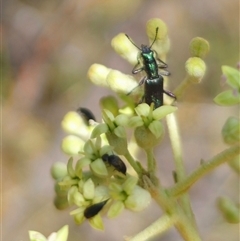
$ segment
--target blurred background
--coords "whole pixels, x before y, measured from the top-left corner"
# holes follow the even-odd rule
[[[221,84],[221,65],[236,67],[239,57],[239,0],[201,0],[170,1],[150,0],[123,0],[119,1],[109,0],[40,0],[2,0],[2,7],[1,43],[2,91],[2,151],[3,235],[3,241],[28,241],[28,230],[36,230],[47,236],[68,223],[70,230],[69,241],[92,240],[117,241],[123,240],[123,236],[131,236],[144,228],[160,216],[161,212],[154,202],[144,211],[140,213],[125,212],[119,217],[112,220],[104,219],[105,233],[91,229],[87,222],[78,227],[69,215],[69,210],[59,211],[53,206],[54,192],[54,183],[50,174],[51,165],[56,161],[67,162],[68,156],[62,153],[60,146],[62,138],[66,135],[61,129],[61,120],[68,111],[75,110],[80,106],[90,108],[100,121],[99,99],[108,94],[112,94],[110,90],[95,86],[89,82],[86,75],[89,67],[94,63],[99,63],[122,71],[127,74],[131,74],[132,67],[115,53],[111,48],[111,39],[121,32],[128,33],[136,44],[148,43],[145,28],[146,22],[151,18],[160,18],[168,25],[171,48],[167,61],[171,75],[168,89],[173,90],[183,79],[185,75],[184,63],[190,56],[188,46],[193,37],[203,37],[209,41],[211,49],[205,60],[208,67],[207,73],[201,84],[192,86],[178,102],[178,116],[182,137],[184,158],[187,174],[198,167],[201,159],[207,160],[226,148],[221,138],[221,128],[229,116],[238,114],[238,109],[233,107],[221,107],[214,105],[213,98],[225,88]],[[226,195],[238,202],[238,176],[226,165],[222,165],[193,186],[190,192],[193,209],[202,238],[206,241],[238,241],[238,225],[226,223],[216,208],[216,197]],[[167,136],[162,145],[156,149],[162,183],[167,187],[173,184],[172,172],[174,168],[170,144]],[[177,232],[172,229],[160,238],[152,239],[161,241],[182,240]]]

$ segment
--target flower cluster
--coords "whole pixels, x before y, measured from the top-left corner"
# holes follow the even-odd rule
[[[62,122],[62,127],[69,135],[63,139],[62,149],[65,153],[72,156],[65,167],[57,162],[52,169],[52,175],[56,181],[56,194],[55,203],[58,208],[62,209],[68,205],[77,207],[71,213],[76,223],[81,224],[87,219],[92,227],[102,230],[104,226],[100,215],[106,213],[109,218],[117,217],[125,208],[137,212],[147,207],[151,200],[151,195],[144,187],[142,177],[146,175],[151,178],[155,178],[154,173],[155,159],[151,155],[153,148],[160,143],[164,135],[164,126],[161,120],[177,110],[176,106],[164,105],[163,101],[159,101],[160,105],[142,103],[137,105],[136,103],[143,102],[142,91],[136,79],[132,75],[127,75],[99,64],[93,64],[88,71],[88,77],[95,84],[111,88],[122,99],[124,104],[120,107],[116,98],[111,96],[105,97],[100,100],[102,111],[102,122],[98,122],[89,110],[81,108],[77,111],[72,111],[66,114]],[[147,33],[156,58],[164,58],[170,47],[166,24],[159,19],[150,19],[147,24]],[[112,39],[112,46],[118,54],[135,66],[143,64],[139,55],[139,49],[122,33]],[[204,63],[199,65],[199,56],[208,51],[202,39],[192,45],[197,48],[202,45],[203,52],[195,53],[197,59],[188,64],[188,73],[198,79],[202,77],[205,71]],[[135,158],[141,147],[148,155],[148,167],[143,167],[140,161]],[[175,99],[174,94],[162,89],[162,94],[166,93]],[[139,71],[145,70],[143,65]],[[142,80],[140,84],[146,84]],[[132,129],[132,133],[128,131]]]
[[[137,139],[145,140],[150,143],[144,147],[150,148],[157,144],[156,141],[162,139],[163,127],[159,120],[176,110],[176,107],[170,106],[163,106],[154,110],[153,108],[144,103],[139,105],[135,108],[136,115],[132,116],[124,114],[119,114],[115,117],[109,110],[103,110],[103,123],[94,122],[94,126],[87,125],[83,117],[76,112],[70,112],[64,117],[63,126],[70,134],[63,141],[62,148],[68,153],[70,153],[76,157],[81,156],[75,163],[72,157],[69,160],[65,169],[57,163],[52,169],[52,174],[61,190],[57,190],[60,198],[65,194],[68,205],[73,205],[78,207],[70,213],[73,216],[76,223],[80,224],[87,219],[93,228],[103,230],[103,225],[100,213],[107,209],[107,217],[112,218],[118,216],[125,208],[134,211],[140,211],[147,207],[151,199],[149,192],[144,189],[138,184],[141,171],[135,160],[131,156],[128,149],[129,145],[126,130],[127,127],[135,128],[135,137],[137,143],[141,148],[143,144]],[[136,172],[131,175],[127,172],[130,163]],[[145,128],[140,132],[146,137],[139,137],[139,128]],[[118,155],[125,157],[125,161],[122,160]],[[73,135],[76,141],[72,142]],[[129,162],[126,166],[125,162],[129,160]]]

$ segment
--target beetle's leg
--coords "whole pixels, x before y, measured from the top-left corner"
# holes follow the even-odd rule
[[[163,92],[172,98],[174,98],[176,100],[177,99],[175,95],[171,92],[166,90],[163,90]]]
[[[146,76],[142,78],[139,82],[137,86],[132,89],[129,93],[126,94],[129,95],[137,88],[143,84],[145,84],[143,83],[147,80],[147,76]]]

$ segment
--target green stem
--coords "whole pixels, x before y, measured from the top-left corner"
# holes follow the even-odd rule
[[[240,153],[240,148],[239,146],[235,146],[229,148],[218,154],[210,160],[206,162],[203,163],[200,167],[187,177],[183,180],[175,184],[173,187],[166,190],[169,196],[178,196],[185,192],[198,180],[215,168],[220,165],[226,162],[230,161]]]
[[[178,216],[170,217],[170,216],[165,214],[160,218],[158,219],[145,229],[133,237],[125,239],[125,240],[132,241],[145,241],[159,234],[161,234],[169,229],[176,223],[177,217]],[[157,234],[156,232],[157,230]]]
[[[172,113],[172,114],[167,115],[166,119],[167,123],[168,130],[173,152],[176,169],[177,179],[178,181],[184,179],[185,175],[185,171],[183,163],[182,150],[180,137],[178,125],[177,123],[175,114]]]
[[[180,135],[178,126],[175,114],[169,114],[166,118],[168,129],[169,135],[171,142],[174,158],[176,170],[176,181],[178,182],[185,179],[185,175],[186,176],[184,167],[182,151]],[[180,197],[179,201],[183,209],[187,216],[191,219],[195,226],[197,228],[195,219],[194,214],[191,207],[189,196],[186,192],[185,194]]]
[[[142,171],[140,167],[136,162],[132,156],[131,155],[128,149],[127,151],[124,156],[125,156],[125,157],[128,161],[129,163],[140,177],[142,175]]]
[[[153,148],[150,149],[146,150],[145,149],[147,156],[148,171],[147,169],[150,178],[152,182],[155,186],[159,186],[161,185],[160,182],[160,178],[156,177],[156,162],[153,152]]]
[[[173,92],[177,98],[178,99],[182,96],[184,92],[192,83],[190,80],[190,76],[186,76],[185,78],[180,84]]]
[[[145,187],[148,189],[152,196],[160,207],[165,211],[168,216],[169,214],[169,218],[174,218],[174,221],[177,216],[177,221],[175,224],[175,226],[185,241],[201,241],[201,239],[196,229],[194,224],[192,223],[191,219],[189,219],[178,204],[178,202],[171,197],[169,197],[163,189],[155,187],[151,181],[147,176],[143,176],[143,180],[145,184]],[[155,232],[158,233],[157,229]]]
[[[150,149],[146,150],[147,157],[148,171],[150,175],[155,175],[156,167],[156,163],[153,153],[153,149]]]

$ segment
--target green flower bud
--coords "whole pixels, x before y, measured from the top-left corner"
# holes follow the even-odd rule
[[[55,193],[56,193],[58,197],[64,197],[66,199],[68,191],[63,189],[59,186],[58,182],[56,182],[54,186]]]
[[[222,213],[225,219],[230,223],[239,223],[240,221],[239,210],[240,212],[239,206],[233,203],[233,201],[226,197],[220,197],[218,200],[218,207]]]
[[[54,199],[54,206],[59,210],[63,210],[69,207],[69,204],[66,197],[58,196],[57,195]]]
[[[117,100],[114,96],[106,96],[108,97],[103,97],[100,99],[100,103],[101,109],[105,109],[109,111],[115,116],[119,115],[118,114],[119,108]]]
[[[71,155],[76,155],[81,151],[83,150],[83,145],[84,147],[85,142],[81,139],[80,138],[73,135],[70,135],[63,138],[61,147],[64,153]]]
[[[97,159],[90,164],[91,170],[93,171],[96,176],[101,177],[103,178],[108,176],[108,172],[106,167],[102,159],[99,158]]]
[[[84,183],[83,188],[83,195],[85,199],[90,200],[94,198],[95,192],[94,194],[95,188],[94,184],[91,178],[90,178]]]
[[[170,41],[168,35],[168,31],[167,26],[162,20],[157,18],[153,18],[153,19],[148,20],[146,28],[147,34],[150,40],[150,44],[153,42],[156,34],[156,29],[158,26],[158,30],[157,39],[154,44],[153,47],[157,52],[160,56],[164,54],[164,55],[169,51],[170,47]]]
[[[240,122],[238,118],[233,117],[229,117],[223,127],[222,131],[222,135],[225,143],[231,145],[239,144],[240,140]]]
[[[78,135],[82,137],[88,137],[89,135],[89,129],[86,125],[82,117],[76,112],[70,111],[72,112],[68,112],[64,117],[61,124],[64,131],[69,132],[67,133]]]
[[[59,162],[57,162],[53,164],[51,168],[51,173],[52,177],[56,180],[62,178],[67,175],[67,168],[65,163]]]
[[[92,227],[98,230],[104,230],[104,227],[102,219],[100,215],[98,214],[93,217],[89,219],[89,222]]]
[[[190,79],[192,83],[200,83],[200,82],[204,75],[206,71],[206,67],[205,62],[201,59],[197,57],[193,57],[188,59],[185,65],[186,70],[188,74],[191,78],[192,79]]]
[[[114,149],[115,152],[120,155],[125,155],[127,151],[127,139],[125,138],[121,138],[116,135],[116,134],[109,132],[107,132],[106,135],[107,138],[109,143]]]
[[[100,86],[109,87],[107,82],[106,80],[107,76],[109,73],[111,69],[108,68],[102,65],[98,64],[93,64],[89,69],[87,74],[89,79],[95,84]]]
[[[111,70],[108,75],[107,78],[107,82],[109,85],[109,86],[114,92],[128,94],[130,89],[131,90],[138,86],[138,84],[134,77],[133,77],[130,75],[126,75],[121,72],[117,70]]]
[[[111,44],[114,50],[123,58],[133,65],[136,64],[137,54],[138,56],[138,50],[128,39],[124,33],[121,33],[112,39],[112,40]]]
[[[127,208],[133,211],[137,212],[141,211],[146,208],[149,204],[151,200],[151,196],[149,192],[142,188],[136,185],[131,195],[126,199],[124,203],[125,203],[126,208]]]
[[[107,215],[109,218],[113,218],[119,216],[125,208],[124,203],[121,201],[117,201],[113,203],[110,207],[108,211]]]
[[[162,134],[161,136],[157,138],[147,127],[143,126],[139,127],[137,127],[134,132],[134,135],[137,143],[139,147],[143,148],[145,150],[152,148],[160,143],[163,137],[164,132],[162,130]]]
[[[198,37],[194,38],[193,38],[190,44],[190,50],[193,57],[197,57],[202,58],[206,56],[209,51],[210,47],[208,41],[202,38]]]

